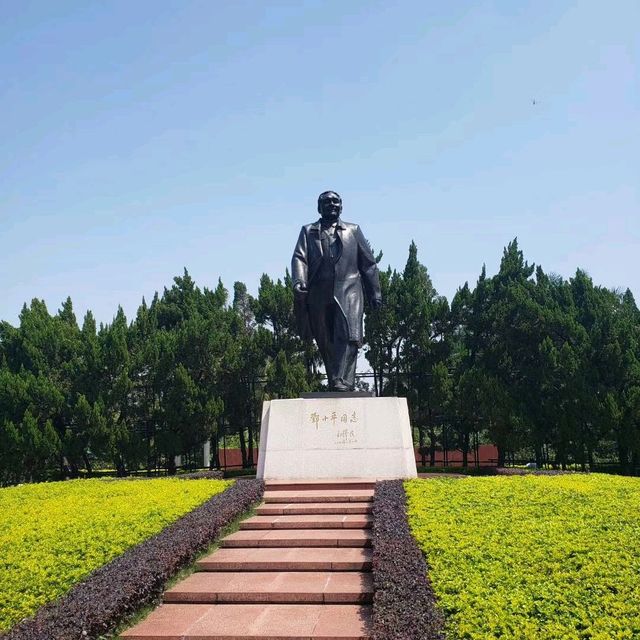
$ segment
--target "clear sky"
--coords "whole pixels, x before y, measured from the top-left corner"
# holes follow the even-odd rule
[[[23,302],[42,297],[53,313],[70,294],[79,320],[90,307],[99,321],[110,322],[120,302],[130,318],[144,295],[148,300],[186,267],[200,286],[215,287],[219,276],[230,290],[238,279],[256,293],[260,274],[284,275],[301,224],[314,220],[317,193],[332,188],[343,195],[345,220],[360,223],[375,250],[384,251],[383,264],[402,269],[413,238],[439,292],[450,298],[465,279],[474,284],[484,262],[490,275],[496,271],[503,247],[516,235],[528,260],[569,278],[578,266],[587,270],[598,284],[631,289],[640,298],[640,2],[634,0],[563,2],[413,1],[243,2],[145,0],[108,2],[0,0],[0,318],[15,323]]]

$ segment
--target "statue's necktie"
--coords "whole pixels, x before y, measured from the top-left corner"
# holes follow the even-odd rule
[[[333,263],[336,261],[336,255],[335,246],[336,244],[335,229],[328,229],[322,230],[321,237],[322,248],[323,254],[323,258]]]

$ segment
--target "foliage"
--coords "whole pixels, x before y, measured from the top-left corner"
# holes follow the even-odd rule
[[[527,262],[516,239],[505,248],[497,275],[489,277],[483,267],[474,289],[465,282],[449,304],[434,289],[425,266],[419,263],[416,246],[412,242],[403,272],[388,270],[380,275],[386,305],[381,313],[367,315],[365,323],[366,356],[373,370],[375,389],[379,395],[407,395],[413,424],[418,431],[422,466],[435,465],[436,451],[449,449],[462,449],[463,466],[467,466],[469,453],[483,441],[497,444],[500,467],[510,458],[529,458],[540,467],[547,465],[565,469],[577,464],[581,469],[594,468],[600,460],[617,461],[623,473],[640,472],[640,314],[630,290],[623,293],[595,286],[582,269],[569,282]]]
[[[376,482],[373,505],[373,566],[374,590],[373,613],[373,640],[442,640],[443,619],[435,604],[435,597],[427,575],[427,568],[422,555],[410,533],[406,513],[406,497],[401,480]]]
[[[183,473],[178,476],[181,479],[217,479],[215,480],[223,479],[224,475],[222,470],[206,470],[204,471],[200,471],[188,473]]]
[[[113,467],[120,477],[144,469],[151,475],[162,469],[175,474],[178,455],[184,468],[194,469],[202,465],[202,445],[209,440],[212,444],[211,466],[219,466],[218,442],[223,436],[239,444],[244,469],[255,465],[262,402],[266,399],[295,397],[301,392],[322,389],[317,348],[296,336],[290,275],[275,280],[263,274],[255,297],[242,282],[234,283],[232,297],[220,281],[214,289],[199,288],[186,270],[148,304],[144,299],[131,322],[119,307],[111,323],[97,327],[90,311],[79,326],[69,298],[54,315],[37,298],[23,308],[17,328],[0,321],[0,485],[92,474],[95,467]],[[474,287],[464,282],[451,301],[438,294],[413,242],[404,269],[380,272],[384,307],[365,316],[365,356],[371,368],[376,395],[406,395],[422,455],[421,466],[434,466],[438,449],[448,465],[447,450],[460,449],[465,467],[482,441],[497,444],[500,467],[508,460],[535,460],[538,467],[593,469],[603,462],[616,465],[624,473],[640,473],[640,312],[630,291],[614,291],[595,285],[582,269],[568,281],[528,262],[515,239],[504,250],[498,273],[489,277],[484,266]],[[361,379],[357,387],[365,389],[369,383]]]
[[[640,386],[640,315],[630,292],[622,294],[595,286],[581,269],[567,282],[527,263],[515,239],[504,251],[499,272],[490,279],[483,268],[475,290],[461,289],[452,302],[459,345],[454,370],[458,399],[456,413],[464,432],[485,427],[488,438],[498,445],[501,466],[508,451],[529,450],[539,467],[548,462],[563,468],[575,463],[593,468],[597,457],[610,457],[613,448],[624,472],[640,467],[640,417],[635,402]],[[464,405],[473,407],[473,411],[459,412]]]
[[[430,568],[430,577],[447,622],[447,637],[451,639],[485,639],[501,637],[517,639],[554,640],[636,638],[640,632],[640,550],[637,543],[640,532],[640,479],[600,475],[569,474],[554,477],[542,476],[417,480],[406,482],[409,524]]]
[[[97,640],[145,606],[157,602],[171,577],[194,561],[222,533],[223,529],[236,520],[261,498],[265,486],[259,481],[241,480],[222,493],[215,496],[165,529],[161,533],[130,549],[110,563],[99,569],[57,601],[41,608],[33,618],[18,624],[7,634],[7,640]]]
[[[428,466],[424,467],[418,466],[417,469],[418,473],[466,475],[496,475],[504,471],[511,471],[513,468],[499,468],[491,466],[476,467],[474,466],[463,467],[459,466],[440,466],[434,467]],[[546,473],[555,473],[550,471]],[[565,472],[557,472],[561,474]]]
[[[215,444],[221,431],[237,435],[247,468],[254,464],[261,403],[265,397],[287,397],[318,386],[317,353],[313,345],[304,344],[295,336],[290,277],[275,282],[265,275],[261,280],[258,298],[251,297],[243,283],[235,282],[233,301],[229,305],[227,291],[220,282],[215,290],[199,289],[186,270],[161,296],[155,295],[150,305],[144,299],[131,324],[120,307],[111,324],[97,326],[90,311],[79,327],[69,298],[55,316],[50,314],[42,301],[36,299],[22,308],[19,327],[0,322],[0,485],[64,477],[78,478],[83,467],[90,476],[97,465],[114,467],[120,477],[144,467],[150,475],[160,468],[176,473],[176,456],[182,456],[184,467],[202,467],[202,445],[209,439]],[[214,446],[212,464],[217,464],[217,451]]]
[[[165,478],[141,481],[117,480],[77,480],[65,483],[41,483],[0,489],[0,556],[3,560],[0,566],[0,630],[6,629],[19,620],[31,614],[44,604],[58,597],[91,572],[140,542],[156,534],[166,526],[214,495],[225,490],[231,482],[219,480],[182,480]]]

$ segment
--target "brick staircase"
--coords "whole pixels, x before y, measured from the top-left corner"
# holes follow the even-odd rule
[[[221,541],[221,548],[198,562],[198,570],[164,594],[164,603],[142,622],[120,635],[129,640],[238,640],[245,639],[282,640],[286,639],[365,640],[370,637],[373,584],[371,572],[371,505],[375,482],[362,480],[267,482],[263,505],[258,507],[256,515],[242,522],[239,530]]]

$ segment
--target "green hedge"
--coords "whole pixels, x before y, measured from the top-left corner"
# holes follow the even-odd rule
[[[607,640],[640,638],[640,479],[594,474],[572,475],[413,480],[406,483],[409,524],[430,568],[430,576],[440,607],[446,616],[447,638],[471,640],[498,638],[542,640]]]

